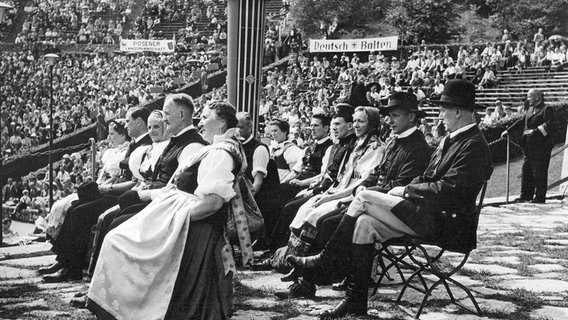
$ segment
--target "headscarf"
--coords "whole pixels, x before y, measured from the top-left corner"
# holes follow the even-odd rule
[[[167,140],[171,137],[171,133],[167,128],[166,130],[167,127],[165,123],[165,115],[163,111],[161,110],[155,110],[153,111],[152,111],[148,118],[147,123],[153,122],[161,122],[162,124],[163,136],[161,141],[159,141],[159,142]]]

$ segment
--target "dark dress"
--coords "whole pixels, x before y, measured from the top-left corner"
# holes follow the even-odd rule
[[[172,259],[172,264],[180,257],[179,267],[164,319],[186,319],[221,320],[228,319],[231,311],[232,291],[232,272],[225,273],[221,252],[224,244],[223,230],[226,219],[227,205],[225,204],[221,210],[205,219],[190,223],[182,255]],[[192,194],[198,186],[197,180],[200,161],[191,166],[178,177],[177,189]],[[107,309],[90,299],[91,295],[90,290],[87,306],[99,319],[116,319]],[[104,279],[96,270],[93,278],[93,282],[98,279]],[[236,174],[240,165],[236,164],[232,174]],[[143,289],[152,290],[152,287]],[[144,248],[139,249],[145,253]]]

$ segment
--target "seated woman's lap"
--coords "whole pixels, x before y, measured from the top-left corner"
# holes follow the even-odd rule
[[[138,204],[132,205],[116,214],[110,224],[108,231],[110,231],[131,218],[144,209],[149,203],[140,203]]]

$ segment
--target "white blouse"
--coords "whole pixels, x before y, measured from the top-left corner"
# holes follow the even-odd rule
[[[99,173],[99,176],[96,182],[100,185],[114,178],[119,176],[121,170],[119,166],[120,162],[124,159],[128,149],[130,143],[126,142],[121,145],[117,147],[106,150],[101,159],[103,165]]]

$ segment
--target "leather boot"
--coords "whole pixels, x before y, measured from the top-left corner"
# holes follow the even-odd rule
[[[305,269],[310,269],[319,266],[331,266],[336,259],[343,260],[342,258],[348,254],[354,231],[355,225],[357,218],[346,215],[344,215],[336,230],[322,251],[318,254],[313,256],[301,257],[291,255],[287,257],[287,261],[294,267]]]
[[[346,279],[346,295],[342,302],[332,310],[324,312],[319,319],[335,319],[344,317],[348,315],[360,316],[367,314],[367,304],[369,281],[369,277],[372,269],[374,248],[373,244],[366,244],[362,245],[356,244],[352,246],[352,253],[350,271]]]
[[[56,263],[51,265],[48,267],[38,269],[38,273],[43,275],[46,274],[51,274],[55,273],[60,270],[64,268],[65,266],[64,264],[60,262],[56,262]]]

